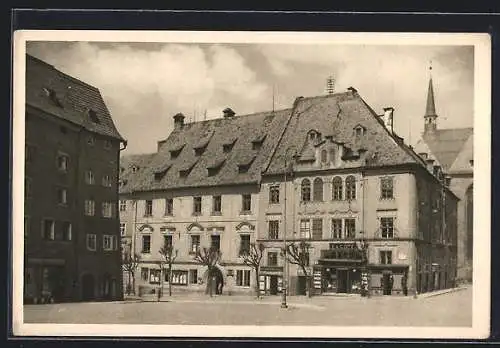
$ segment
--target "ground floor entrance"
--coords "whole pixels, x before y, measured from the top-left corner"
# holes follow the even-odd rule
[[[361,285],[362,273],[361,269],[353,267],[324,267],[321,271],[321,292],[326,294],[331,293],[359,293],[361,289]]]
[[[62,302],[68,299],[71,295],[71,279],[69,279],[65,268],[63,265],[30,265],[24,269],[24,300],[28,303],[43,303]]]
[[[263,274],[259,276],[259,288],[262,295],[276,295],[281,294],[282,290],[282,276],[275,274]]]

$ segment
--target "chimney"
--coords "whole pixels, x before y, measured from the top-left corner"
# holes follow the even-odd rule
[[[352,93],[352,94],[356,94],[357,92],[357,90],[353,87],[352,86],[348,88],[348,91]]]
[[[177,113],[179,114],[174,115],[174,130],[179,130],[183,128],[184,126],[184,122],[185,116],[181,113]]]
[[[384,111],[383,117],[382,118],[385,125],[388,130],[392,133],[394,132],[393,127],[393,118],[394,108],[392,107],[387,107],[383,109]]]
[[[223,117],[226,118],[230,118],[234,117],[235,113],[232,109],[228,107],[229,108],[224,109],[223,112]]]

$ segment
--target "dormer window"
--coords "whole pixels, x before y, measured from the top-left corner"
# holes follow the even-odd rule
[[[252,164],[255,159],[255,156],[254,156],[244,160],[240,161],[240,162],[238,165],[239,173],[247,173],[250,168]]]
[[[99,119],[96,111],[92,109],[89,109],[88,112],[89,118],[90,118],[92,122],[96,123],[100,123],[100,121]]]
[[[179,146],[178,147],[171,150],[170,149],[171,159],[173,159],[177,158],[180,154],[185,145],[183,144]]]
[[[327,152],[324,148],[322,151],[321,149],[321,163],[326,163],[327,161]]]
[[[470,162],[469,163],[472,168],[474,165],[474,160],[472,159],[468,161]]]
[[[154,172],[154,178],[156,181],[160,181],[166,174],[169,169],[170,169],[171,165],[168,165],[168,166],[161,168],[156,169]]]
[[[356,137],[359,137],[364,135],[366,131],[365,127],[362,126],[362,125],[358,125],[354,127],[354,133]]]
[[[252,142],[252,149],[255,150],[259,150],[261,148],[264,141],[266,137],[266,135],[264,134],[255,138]]]
[[[225,153],[229,153],[232,149],[233,148],[235,143],[237,139],[235,138],[236,139],[232,139],[223,144],[223,152]]]
[[[196,164],[196,162],[192,164],[179,170],[179,177],[184,178],[186,178],[190,173]]]
[[[63,106],[58,97],[56,93],[53,89],[45,88],[43,88],[43,90],[46,95],[51,101],[52,103],[58,107],[62,108]]]
[[[136,173],[139,169],[139,167],[135,165],[133,165],[131,169],[132,169],[132,173]]]
[[[217,174],[220,170],[224,164],[225,160],[220,160],[216,161],[207,167],[208,172],[208,176],[213,176]]]
[[[123,180],[119,180],[119,186],[122,187],[126,185],[127,184],[127,180],[125,179]]]

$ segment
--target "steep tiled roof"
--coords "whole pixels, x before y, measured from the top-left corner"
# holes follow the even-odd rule
[[[141,171],[148,167],[149,164],[155,154],[151,154],[125,155],[120,158],[120,172],[119,177],[120,181],[119,192],[121,194],[132,193],[131,189],[135,184],[135,180],[141,176]]]
[[[443,168],[444,173],[449,171],[459,155],[464,148],[466,143],[469,143],[472,147],[472,140],[473,132],[473,128],[457,128],[455,129],[439,129],[432,132],[422,133],[422,139],[416,145],[416,149],[426,149],[421,145],[424,143]]]
[[[119,133],[116,128],[109,112],[98,89],[77,79],[59,71],[52,66],[30,55],[26,55],[26,104],[32,107],[42,110],[55,116],[83,127],[89,131],[121,140],[124,140]],[[92,110],[95,114],[89,114],[89,110]]]
[[[323,137],[330,136],[333,141],[343,144],[354,152],[365,151],[367,160],[365,165],[374,167],[413,163],[423,164],[422,160],[408,147],[399,140],[400,138],[388,131],[378,116],[363,100],[356,92],[349,92],[317,97],[303,98],[297,99],[287,128],[283,135],[267,169],[264,174],[273,174],[282,173],[285,167],[285,155],[288,148],[294,148],[299,152],[299,156],[310,157],[310,149],[304,147],[304,143],[308,133],[312,130],[321,133]],[[358,139],[354,135],[354,128],[361,126],[366,130],[364,135]]]
[[[282,132],[291,110],[286,109],[274,112],[265,112],[248,115],[236,116],[186,124],[180,129],[175,129],[166,140],[162,141],[158,152],[153,155],[147,167],[138,171],[133,181],[133,191],[149,191],[180,188],[252,183],[260,180],[261,169],[264,167]],[[169,168],[161,175],[153,175],[161,168]],[[233,144],[232,148],[224,150],[224,145]],[[249,165],[248,171],[239,169]],[[184,177],[179,174],[184,169]],[[181,151],[175,155],[175,150]]]

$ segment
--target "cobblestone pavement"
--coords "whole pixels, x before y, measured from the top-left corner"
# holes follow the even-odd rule
[[[289,309],[280,309],[280,296],[268,297],[258,300],[249,296],[222,296],[210,298],[202,295],[196,296],[164,297],[161,302],[151,301],[136,301],[54,304],[42,305],[25,305],[24,310],[24,323],[62,323],[107,324],[226,325],[299,325],[368,326],[453,326],[470,327],[472,323],[472,288],[425,298],[399,297],[374,297],[370,298],[325,296],[312,298],[300,297],[288,297]]]

